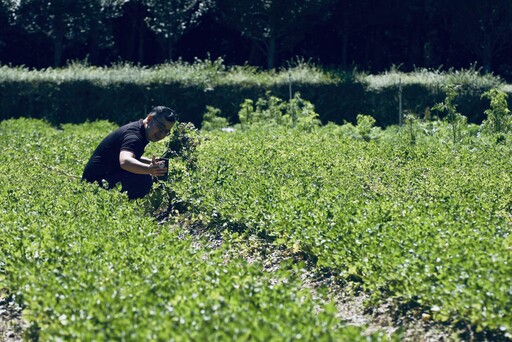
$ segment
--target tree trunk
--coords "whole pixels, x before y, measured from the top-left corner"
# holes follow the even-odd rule
[[[133,61],[134,61],[135,57],[135,52],[134,54],[135,48],[135,39],[137,30],[136,29],[136,25],[135,21],[133,17],[129,16],[130,20],[130,26],[129,37],[127,41],[127,59]]]
[[[416,65],[420,65],[422,61],[421,60],[422,55],[421,51],[422,51],[420,35],[419,28],[415,26],[412,30],[409,42],[408,43],[409,47],[408,64],[409,67],[412,67]]]
[[[374,72],[379,72],[382,70],[384,63],[382,43],[384,36],[383,32],[384,28],[382,27],[376,27],[373,33],[374,40],[371,48],[372,54],[372,68]]]
[[[167,41],[167,54],[169,62],[173,61],[174,49],[174,43],[172,39],[170,37]]]
[[[145,25],[144,20],[144,13],[140,2],[134,2],[130,1],[126,3],[124,11],[126,16],[129,21],[129,25],[130,29],[129,37],[127,41],[128,46],[127,51],[127,55],[129,60],[143,63],[144,49],[144,29]]]
[[[141,24],[140,26],[139,24],[138,35],[138,60],[140,63],[144,63],[144,33],[143,24]]]
[[[275,65],[276,55],[276,39],[272,37],[273,38],[269,38],[268,42],[267,55],[267,66],[268,70],[269,70],[273,69]]]
[[[91,25],[90,35],[89,42],[90,46],[89,47],[89,61],[92,65],[96,65],[98,63],[99,55],[99,36],[100,36],[98,24],[100,24],[96,21],[94,21]]]
[[[53,52],[53,67],[57,67],[61,66],[63,45],[62,38],[56,37],[53,42],[54,51]]]
[[[54,51],[53,52],[53,67],[57,67],[61,66],[62,58],[63,45],[64,35],[64,19],[62,13],[58,12],[54,15],[53,22],[53,33],[50,34],[52,38]]]
[[[251,39],[251,47],[249,55],[249,64],[252,65],[260,65],[263,63],[262,60],[262,48],[259,42],[255,39]]]
[[[484,34],[484,38],[481,47],[481,55],[483,67],[483,71],[487,73],[492,71],[492,49],[491,38],[489,34]]]
[[[348,65],[348,53],[349,31],[349,27],[348,16],[347,11],[343,11],[343,28],[341,44],[342,44],[341,49],[341,64],[343,69],[346,69]]]

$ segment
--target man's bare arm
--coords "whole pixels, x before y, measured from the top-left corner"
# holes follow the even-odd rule
[[[149,164],[135,158],[134,152],[126,151],[121,151],[119,155],[119,159],[120,165],[123,170],[137,174],[148,174],[154,176],[164,176],[167,172],[167,168],[160,168],[159,164],[155,159],[151,160],[144,158],[145,160],[149,160]]]

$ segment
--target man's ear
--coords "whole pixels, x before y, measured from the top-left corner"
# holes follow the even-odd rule
[[[153,118],[153,116],[152,115],[148,115],[146,118],[147,122],[150,122]]]

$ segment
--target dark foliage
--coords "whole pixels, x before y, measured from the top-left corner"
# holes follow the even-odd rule
[[[322,65],[345,69],[353,68],[378,73],[396,64],[405,72],[417,67],[438,68],[466,68],[474,64],[507,80],[512,79],[512,67],[508,58],[512,50],[512,2],[505,0],[452,1],[448,4],[435,0],[388,1],[362,0],[281,1],[273,6],[264,6],[272,1],[203,1],[209,8],[189,26],[179,32],[172,54],[173,58],[192,62],[195,58],[222,57],[227,64],[248,64],[261,67],[286,67],[288,61],[298,56]],[[149,66],[165,62],[169,57],[169,47],[162,44],[155,26],[155,11],[148,10],[148,2],[144,0],[110,1],[75,1],[71,7],[67,1],[22,0],[18,5],[13,0],[1,0],[0,5],[0,63],[40,68],[65,65],[68,60],[87,60],[94,65],[108,65],[120,61],[127,61]],[[250,8],[252,12],[244,17],[244,8]]]

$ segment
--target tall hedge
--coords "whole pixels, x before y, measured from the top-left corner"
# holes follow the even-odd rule
[[[462,77],[456,73],[439,75],[431,79],[402,74],[403,80],[397,81],[397,75],[335,77],[324,74],[318,75],[318,70],[313,68],[263,74],[250,70],[247,75],[240,76],[240,70],[235,77],[229,70],[210,63],[208,67],[182,66],[178,69],[152,70],[133,67],[121,68],[115,72],[105,69],[82,67],[59,70],[32,71],[26,69],[0,68],[0,119],[23,117],[44,118],[53,124],[74,123],[104,119],[120,124],[143,117],[154,105],[165,105],[175,108],[181,115],[181,120],[192,122],[199,127],[207,105],[219,108],[222,114],[232,122],[236,122],[240,104],[247,98],[255,100],[265,95],[267,91],[280,98],[287,99],[291,89],[293,93],[299,92],[303,98],[313,103],[323,122],[341,123],[345,121],[354,122],[358,113],[372,115],[381,127],[398,123],[398,96],[401,84],[403,111],[425,115],[433,105],[445,99],[441,86],[451,81],[460,84],[460,94],[456,101],[460,112],[472,122],[481,122],[489,101],[480,99],[481,94],[492,87],[503,86],[499,79],[475,75]]]

